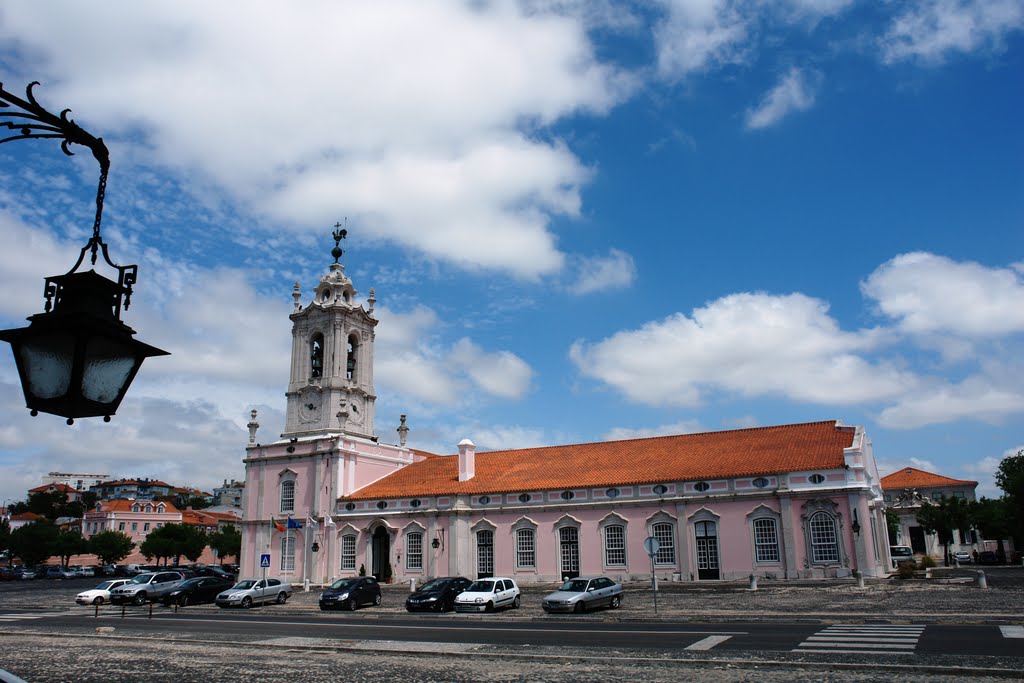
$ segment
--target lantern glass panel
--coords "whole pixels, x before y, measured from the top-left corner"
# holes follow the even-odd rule
[[[135,355],[130,345],[106,338],[95,337],[88,340],[86,347],[86,354],[82,380],[82,395],[87,399],[103,403],[109,403],[115,401],[128,380],[136,362]]]
[[[25,340],[20,349],[20,354],[29,386],[29,393],[37,398],[48,399],[64,396],[68,390],[71,380],[75,341],[72,335],[64,333],[54,333]]]

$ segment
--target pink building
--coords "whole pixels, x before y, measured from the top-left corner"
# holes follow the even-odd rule
[[[406,447],[405,415],[400,419],[398,445],[382,444],[374,432],[373,348],[373,289],[365,307],[355,302],[356,290],[337,261],[318,283],[314,300],[303,308],[297,282],[294,289],[293,340],[285,433],[272,443],[258,443],[255,410],[250,427],[243,506],[241,574],[256,576],[265,557],[273,575],[297,583],[323,584],[337,577],[365,573],[402,580],[451,575],[467,576],[510,575],[522,582],[551,582],[579,574],[605,574],[618,579],[648,579],[653,568],[661,580],[710,581],[758,575],[780,578],[847,576],[856,570],[867,576],[883,576],[890,567],[881,489],[870,440],[863,429],[829,421],[720,432],[480,453],[464,438],[453,455],[433,455]],[[653,557],[644,548],[648,537],[657,542]]]
[[[182,523],[182,513],[168,502],[134,499],[115,499],[97,503],[94,509],[87,511],[82,521],[82,534],[87,539],[96,533],[109,530],[119,531],[128,535],[137,545],[143,541],[149,532],[164,525]]]

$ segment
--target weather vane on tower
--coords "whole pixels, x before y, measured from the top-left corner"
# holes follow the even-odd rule
[[[336,244],[331,253],[335,260],[337,264],[344,253],[344,249],[340,247],[340,242],[347,237],[347,229],[343,228],[343,223],[339,222],[334,225],[335,229],[332,234]]]

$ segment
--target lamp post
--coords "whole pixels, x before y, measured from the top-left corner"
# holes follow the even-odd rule
[[[43,412],[66,417],[70,426],[77,417],[103,416],[107,423],[114,414],[145,358],[169,353],[132,338],[136,332],[120,320],[121,310],[130,307],[132,289],[137,280],[137,265],[118,266],[110,259],[107,246],[99,235],[110,154],[101,138],[94,137],[68,118],[69,108],[55,116],[38,104],[32,93],[37,81],[26,87],[26,99],[19,98],[0,87],[0,126],[16,132],[0,140],[0,144],[14,140],[38,138],[59,138],[64,154],[73,156],[69,143],[88,147],[101,166],[93,233],[71,270],[62,275],[46,277],[44,284],[45,311],[29,317],[29,327],[0,330],[0,339],[11,344],[28,408],[33,416]],[[93,266],[101,253],[106,264],[118,272],[116,283],[92,270],[79,272],[88,252]]]

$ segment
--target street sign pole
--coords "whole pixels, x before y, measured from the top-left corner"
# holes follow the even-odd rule
[[[269,553],[264,553],[266,554],[261,554],[260,563],[262,574],[263,586],[266,587],[267,570],[270,566],[270,561],[271,557]],[[264,602],[261,600],[260,605]]]
[[[657,598],[658,594],[657,578],[655,572],[655,557],[660,548],[660,543],[655,537],[647,537],[643,543],[644,547],[650,558],[651,563],[652,585],[652,589],[654,597],[654,606],[655,614],[658,615],[658,602]]]

